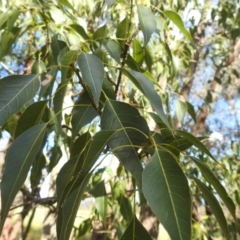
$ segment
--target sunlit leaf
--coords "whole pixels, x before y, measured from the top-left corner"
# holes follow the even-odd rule
[[[144,45],[148,45],[147,44],[152,35],[156,30],[157,28],[157,24],[155,18],[155,17],[151,11],[149,11],[151,10],[142,6],[139,5],[137,6],[138,10],[138,14],[140,27],[143,33],[144,37]]]
[[[0,80],[0,126],[2,126],[7,120],[10,116],[20,110],[23,105],[35,96],[36,93],[39,88],[40,84],[39,79],[37,75],[12,75],[14,76],[9,76],[4,78]]]
[[[183,123],[183,121],[185,116],[187,112],[187,107],[186,103],[183,102],[179,100],[176,102],[176,114],[178,118],[182,125]]]
[[[173,156],[169,152],[157,149],[151,160],[146,167],[143,172],[143,192],[150,206],[157,217],[169,234],[172,240],[191,240],[191,207],[192,202],[187,179],[186,178],[181,168],[178,164]]]
[[[131,221],[127,227],[127,228],[124,233],[120,239],[121,240],[153,240],[147,231],[139,221],[136,216],[133,216],[132,220]]]
[[[78,58],[78,64],[82,74],[83,79],[89,87],[91,91],[94,101],[97,107],[98,106],[104,77],[104,71],[102,62],[95,56],[90,54],[82,53]]]
[[[1,214],[0,233],[2,229],[9,210],[12,203],[15,197],[22,186],[26,178],[29,171],[31,165],[41,145],[47,124],[41,124],[31,128],[26,131],[15,140],[9,149],[6,158],[6,163],[1,183],[1,193],[2,209]]]
[[[175,12],[170,10],[165,10],[167,11],[163,11],[164,15],[170,19],[179,29],[184,35],[188,40],[192,41],[192,39],[191,35],[187,29],[185,27],[183,22],[181,18],[178,14],[178,13]]]
[[[125,46],[125,43],[127,39],[126,40],[127,36],[129,27],[129,18],[127,17],[125,18],[118,24],[117,29],[116,36],[122,48]]]
[[[194,180],[198,187],[201,191],[202,192],[204,197],[209,205],[221,228],[224,234],[224,237],[227,239],[231,239],[229,231],[227,222],[222,209],[219,203],[219,202],[212,193],[201,181],[194,177]]]

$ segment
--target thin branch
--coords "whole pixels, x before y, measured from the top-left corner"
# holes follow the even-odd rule
[[[16,74],[14,71],[9,68],[6,64],[1,61],[0,63],[3,68],[11,74],[13,75]]]

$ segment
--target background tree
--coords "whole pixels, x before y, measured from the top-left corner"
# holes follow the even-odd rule
[[[43,238],[79,239],[88,233],[87,239],[155,239],[163,232],[157,228],[165,228],[171,239],[201,239],[216,238],[236,239],[240,230],[238,221],[240,200],[239,193],[239,67],[239,5],[237,1],[131,1],[64,1],[41,1],[1,2],[0,28],[1,32],[0,59],[1,63],[0,98],[0,122],[2,139],[7,139],[8,143],[3,155],[1,191],[1,218],[0,227],[3,239],[17,238],[26,239],[31,232],[31,226],[37,210],[41,205],[47,210]],[[82,221],[78,220],[80,202],[84,201],[91,205],[87,217]],[[11,217],[18,212],[17,224],[11,225]],[[204,135],[211,135],[208,140]]]

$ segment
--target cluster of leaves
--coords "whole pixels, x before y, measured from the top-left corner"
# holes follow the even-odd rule
[[[18,40],[34,35],[36,47],[33,54],[28,52],[34,47],[26,46],[27,57],[35,59],[29,75],[12,75],[0,79],[0,130],[10,132],[12,143],[6,155],[1,184],[1,194],[2,206],[0,228],[2,230],[10,208],[17,194],[30,174],[30,182],[29,193],[33,199],[38,198],[41,184],[44,179],[44,171],[50,174],[61,158],[63,147],[67,153],[68,159],[58,173],[56,179],[57,225],[56,230],[58,239],[69,239],[80,203],[86,193],[96,199],[96,211],[101,217],[103,225],[107,225],[109,199],[118,206],[119,214],[124,220],[124,224],[118,222],[111,228],[116,228],[118,239],[152,239],[136,216],[136,194],[140,196],[140,204],[148,204],[157,218],[167,231],[172,240],[191,239],[192,223],[192,208],[191,185],[196,186],[201,191],[217,220],[226,239],[231,238],[227,222],[215,191],[228,209],[237,232],[240,233],[234,203],[217,177],[207,165],[205,159],[219,164],[202,142],[204,138],[196,137],[185,131],[176,130],[170,113],[171,91],[159,83],[166,77],[173,88],[178,72],[176,64],[177,54],[171,51],[171,42],[167,41],[165,35],[169,34],[174,27],[184,39],[183,48],[187,55],[181,63],[185,68],[193,57],[193,39],[178,13],[172,10],[165,10],[163,6],[150,8],[145,5],[106,0],[103,4],[100,0],[81,10],[73,7],[67,0],[56,2],[34,2],[27,7],[23,5],[18,9],[9,8],[0,18],[1,40],[0,58],[5,59],[11,55]],[[98,169],[99,159],[110,154],[116,155],[120,163],[116,180],[112,182],[110,194],[106,189],[106,183],[103,176],[105,172]],[[182,124],[187,113],[196,121],[193,105],[189,102],[177,101],[177,117]],[[77,234],[81,236],[90,229],[91,221],[88,219],[81,224]],[[186,164],[194,164],[205,180],[201,180],[197,174],[188,170]],[[21,28],[19,23],[26,17],[30,19],[30,23]],[[92,22],[81,19],[82,15],[94,15]],[[65,101],[69,91],[73,96],[70,104],[66,106]],[[123,183],[126,177],[131,183],[130,191]],[[201,159],[197,157],[196,150],[206,155]],[[46,153],[51,137],[55,136],[50,148]],[[122,10],[120,14],[117,8]]]

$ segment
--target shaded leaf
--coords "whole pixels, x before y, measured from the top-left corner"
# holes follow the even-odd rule
[[[110,55],[115,61],[116,59],[116,62],[120,64],[120,57],[121,49],[118,43],[117,44],[114,40],[108,39],[104,39],[103,42],[103,44],[106,49]]]
[[[196,123],[196,114],[194,108],[192,104],[188,102],[186,102],[187,106],[187,110],[190,116],[191,116],[195,123]]]
[[[204,153],[211,157],[211,158],[217,162],[216,160],[206,147],[199,139],[195,137],[191,134],[187,132],[179,130],[175,130],[179,133],[193,143],[194,147],[195,146]]]
[[[72,127],[72,139],[74,139],[77,135],[82,127],[89,123],[97,116],[97,112],[96,111],[93,107],[89,99],[89,97],[87,93],[85,92],[83,92],[79,98],[79,99],[76,103],[75,101],[74,107],[72,113],[72,117],[71,121]]]
[[[81,200],[82,197],[85,191],[87,185],[92,173],[88,173],[83,179],[79,185],[76,189],[72,191],[65,201],[63,205],[61,210],[62,212],[62,222],[60,230],[61,230],[58,236],[60,240],[67,240],[69,239],[76,216]]]
[[[192,205],[191,197],[189,189],[188,182],[181,168],[178,164],[173,156],[168,152],[161,150],[156,150],[156,151],[150,162],[146,167],[143,172],[143,192],[150,206],[157,217],[169,234],[172,240],[186,240],[191,239],[191,211]]]
[[[37,75],[33,75],[32,74],[28,75],[14,75],[6,77],[0,80],[0,126],[2,126],[7,120],[10,116],[20,110],[24,104],[34,97],[38,90],[40,85],[39,79]]]
[[[170,19],[179,29],[184,35],[188,40],[192,41],[192,39],[191,35],[187,29],[185,27],[183,22],[181,18],[178,14],[178,13],[175,12],[170,10],[165,10],[167,11],[163,11],[164,15]]]
[[[221,228],[223,232],[226,239],[231,239],[228,227],[227,222],[222,209],[218,201],[212,193],[201,181],[194,177],[195,178],[193,178],[198,187],[201,191],[202,192],[204,197],[209,205]]]
[[[123,164],[127,170],[131,172],[133,175],[139,182],[141,184],[142,165],[138,158],[137,147],[141,147],[146,143],[149,132],[148,126],[145,119],[141,117],[137,109],[125,103],[112,100],[107,100],[102,114],[101,123],[101,128],[104,130],[111,130],[116,131],[112,138],[108,143],[114,153]]]
[[[86,40],[90,39],[90,38],[83,27],[81,25],[75,24],[71,24],[70,27],[76,31],[81,37],[84,37],[82,38]]]
[[[151,35],[155,32],[157,28],[157,24],[155,18],[153,14],[149,9],[139,5],[137,6],[138,10],[138,14],[140,27],[143,33],[144,37],[144,45],[147,45],[148,42],[151,37]]]
[[[99,105],[98,104],[101,92],[103,80],[104,78],[104,71],[102,62],[95,56],[90,54],[82,53],[78,58],[78,64],[82,74],[83,79],[89,87],[91,91],[94,101],[97,107]]]
[[[127,228],[124,233],[120,239],[121,240],[153,240],[147,231],[139,221],[136,216],[133,216],[132,220],[131,221],[127,227]]]
[[[107,32],[107,27],[108,26],[104,25],[102,26],[95,31],[93,35],[93,39],[97,41],[101,40],[100,41],[105,38],[106,38]]]
[[[236,221],[236,208],[234,203],[227,193],[225,188],[224,188],[220,182],[211,170],[204,162],[194,157],[192,157],[190,158],[194,161],[201,171],[201,172],[205,178],[214,188],[217,192],[233,217]]]
[[[143,74],[139,72],[131,70],[126,70],[134,79],[136,81],[140,84],[142,91],[148,99],[162,121],[166,126],[170,128],[170,127],[164,112],[163,110],[161,98],[160,97],[155,90],[154,87],[153,83]]]
[[[26,178],[33,160],[37,153],[41,145],[47,124],[41,124],[31,128],[26,131],[16,139],[10,147],[6,156],[6,163],[2,179],[1,186],[1,191],[2,209],[1,214],[0,233],[2,229],[9,210],[12,203],[19,190],[22,186]]]
[[[22,134],[25,131],[31,127],[40,123],[46,108],[47,101],[38,101],[40,102],[36,102],[29,106],[23,113],[18,121],[17,126],[15,132],[15,138]]]

